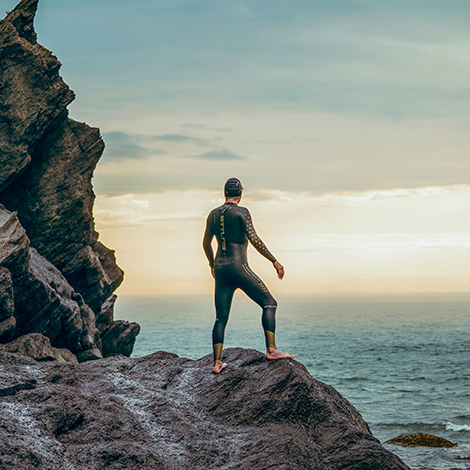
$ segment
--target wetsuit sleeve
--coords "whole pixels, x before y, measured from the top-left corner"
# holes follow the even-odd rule
[[[212,214],[209,214],[206,224],[206,229],[204,234],[203,243],[203,248],[206,256],[212,269],[214,266],[214,258],[213,249],[211,243],[214,236],[211,225],[211,218]]]
[[[277,260],[268,249],[264,243],[257,234],[253,225],[251,215],[247,208],[244,215],[245,215],[244,219],[246,226],[246,234],[250,242],[253,246],[260,254],[273,263]]]

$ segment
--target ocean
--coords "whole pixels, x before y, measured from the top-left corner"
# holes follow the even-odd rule
[[[276,342],[279,348],[296,355],[296,359],[305,365],[313,377],[334,387],[354,405],[368,423],[374,435],[382,442],[405,433],[424,432],[440,436],[457,443],[457,447],[447,449],[413,448],[385,445],[388,449],[400,456],[413,470],[433,470],[470,469],[470,452],[470,300],[323,300],[278,298]],[[211,353],[211,331],[215,315],[212,298],[208,296],[195,298],[119,297],[114,317],[139,322],[142,328],[134,349],[133,357],[141,357],[161,349],[194,359]],[[237,291],[226,332],[225,347],[253,348],[264,352],[264,337],[261,325],[260,309],[242,294]]]

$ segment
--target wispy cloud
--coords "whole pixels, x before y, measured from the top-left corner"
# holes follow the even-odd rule
[[[139,135],[134,135],[125,133],[123,132],[115,131],[113,132],[108,132],[103,134],[103,138],[105,142],[104,162],[111,160],[117,160],[140,159],[146,158],[152,155],[162,155],[166,153],[165,151],[161,149],[149,148],[141,144],[144,139]]]
[[[165,134],[163,135],[159,135],[151,137],[151,140],[156,141],[161,141],[177,143],[185,143],[189,142],[204,145],[208,143],[208,140],[197,137],[178,134]]]
[[[405,250],[428,249],[466,249],[470,248],[470,237],[466,236],[448,236],[424,237],[417,234],[365,234],[356,234],[324,234],[320,236],[312,236],[308,244],[300,242],[296,247],[281,249],[278,251],[293,252],[316,252],[328,249],[359,250]]]
[[[470,188],[468,185],[460,184],[461,185],[438,186],[411,188],[400,188],[388,190],[382,190],[355,192],[347,192],[329,193],[321,195],[315,198],[319,201],[333,202],[350,206],[362,205],[370,202],[404,198],[413,199],[439,195],[445,193],[452,191],[457,191]]]
[[[243,156],[233,153],[226,149],[221,149],[217,150],[213,150],[202,154],[192,156],[195,158],[200,159],[215,160],[246,160],[247,158]]]
[[[190,123],[186,123],[188,124],[183,124],[182,127],[201,130],[212,130],[224,132],[228,132],[232,130],[232,129],[227,127],[221,128],[217,128],[206,125],[200,124]]]

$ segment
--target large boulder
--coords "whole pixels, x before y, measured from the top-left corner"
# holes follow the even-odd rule
[[[69,362],[77,364],[79,363],[75,356],[69,351],[65,349],[58,349],[52,347],[48,338],[38,333],[32,333],[23,336],[5,345],[1,345],[1,350],[6,352],[15,353],[33,358],[37,361],[48,361]]]
[[[5,470],[20,468],[26,470],[38,468],[58,469],[184,469],[263,470],[269,468],[281,470],[410,470],[403,462],[380,444],[355,408],[334,389],[312,378],[303,365],[293,360],[268,361],[258,350],[227,349],[223,354],[229,365],[220,375],[212,375],[212,355],[194,361],[162,351],[137,360],[119,357],[75,365],[64,363],[35,363],[24,358],[0,352],[1,378],[0,397],[0,467]]]

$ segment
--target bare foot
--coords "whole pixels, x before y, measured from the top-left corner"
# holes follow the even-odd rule
[[[217,360],[214,362],[213,373],[217,374],[221,372],[227,365],[227,363],[222,363],[222,361],[218,360]]]
[[[268,360],[274,360],[286,358],[295,358],[295,356],[291,354],[281,351],[275,348],[269,347],[266,351],[266,356]]]

